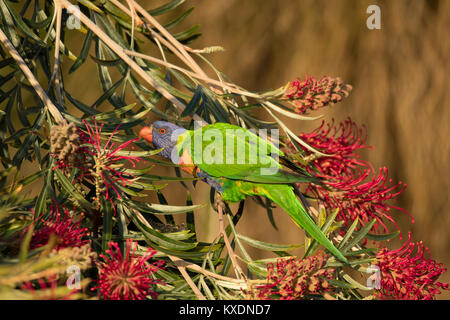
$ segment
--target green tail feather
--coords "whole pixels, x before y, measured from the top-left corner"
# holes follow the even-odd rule
[[[281,208],[287,212],[295,223],[309,233],[309,235],[321,244],[327,249],[336,257],[342,261],[347,263],[348,261],[342,254],[323,233],[308,214],[296,196],[291,186],[285,185],[273,185],[263,184],[265,185],[258,184],[258,191],[263,192],[263,195],[267,197],[274,202],[278,204]]]

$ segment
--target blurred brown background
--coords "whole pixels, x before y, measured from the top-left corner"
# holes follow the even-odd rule
[[[183,26],[200,23],[203,36],[191,45],[195,48],[216,45],[224,46],[227,51],[210,56],[213,63],[237,83],[250,90],[275,89],[300,76],[311,75],[318,77],[325,75],[338,76],[354,87],[352,93],[343,103],[321,110],[327,119],[334,118],[342,120],[349,116],[359,124],[365,123],[369,130],[368,144],[373,146],[374,150],[363,153],[363,158],[370,161],[375,167],[387,166],[394,182],[401,180],[409,185],[397,204],[410,212],[416,221],[414,225],[405,214],[399,213],[397,220],[406,237],[408,229],[412,231],[414,240],[422,240],[430,249],[433,258],[450,267],[449,207],[450,113],[450,92],[448,84],[450,49],[450,1],[444,1],[306,0],[289,1],[263,0],[187,0],[182,8],[197,7]],[[246,213],[238,226],[239,232],[256,239],[281,243],[302,243],[302,234],[282,211],[276,210],[274,215],[280,231],[272,229],[264,211],[251,201],[247,201]],[[69,80],[73,95],[83,93],[86,103],[95,101],[99,94],[99,84],[81,80],[89,72],[95,72],[95,67],[83,67],[78,72],[79,77]],[[200,237],[210,240],[218,234],[216,214],[212,210],[204,209],[197,212]],[[366,7],[375,3],[381,7],[381,30],[369,30],[366,26]],[[185,193],[177,182],[163,191],[172,204],[185,204],[185,199],[178,196]],[[209,201],[209,187],[198,185],[196,190],[190,187],[196,203]],[[320,120],[315,122],[289,121],[290,127],[297,132],[310,130],[320,124]],[[155,8],[162,1],[139,1],[146,8]],[[248,250],[254,258],[269,256],[259,251]],[[173,171],[158,167],[158,173],[174,175]],[[440,281],[450,282],[450,271]],[[397,241],[390,244],[393,249],[401,243]],[[449,298],[450,294],[446,292],[438,298]],[[72,48],[76,54],[79,48]]]

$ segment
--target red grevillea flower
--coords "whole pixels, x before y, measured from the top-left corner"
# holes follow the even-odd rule
[[[80,247],[87,243],[86,236],[88,236],[88,229],[81,227],[82,218],[84,217],[83,212],[76,217],[73,217],[68,209],[62,208],[58,205],[52,206],[50,215],[45,219],[40,219],[42,225],[34,230],[31,238],[30,247],[33,249],[46,245],[52,235],[56,236],[57,244],[54,249],[58,250],[69,247]]]
[[[279,299],[282,300],[294,300],[303,299],[308,295],[316,295],[331,291],[332,288],[327,281],[334,278],[334,269],[325,267],[328,258],[323,252],[319,251],[316,255],[299,260],[293,258],[289,259],[279,259],[275,265],[271,263],[267,265],[268,276],[267,277],[267,284],[262,286],[258,286],[254,289],[257,291],[253,293],[256,299],[269,300]]]
[[[303,114],[310,110],[316,110],[321,107],[334,103],[340,102],[343,98],[348,96],[352,88],[349,84],[344,84],[340,78],[334,78],[327,76],[318,80],[314,77],[307,77],[303,81],[298,78],[294,81],[290,83],[290,85],[285,94],[285,97],[291,100],[296,109],[299,114]]]
[[[365,148],[372,148],[364,143],[367,137],[367,131],[365,125],[360,128],[349,118],[337,126],[333,118],[330,123],[323,122],[318,128],[309,133],[304,133],[300,134],[300,138],[314,148],[330,156],[316,158],[311,161],[312,168],[308,167],[311,174],[314,168],[319,172],[318,176],[329,177],[353,177],[355,170],[359,171],[361,167],[371,168],[370,163],[360,160],[360,156],[355,151]],[[311,155],[312,153],[305,148],[304,151]]]
[[[359,159],[358,150],[371,147],[364,144],[367,136],[367,131],[364,126],[358,127],[350,118],[336,126],[333,119],[330,123],[322,122],[321,126],[309,133],[303,133],[299,136],[312,147],[330,156],[317,156],[307,149],[303,148],[309,163],[303,166],[308,172],[322,179],[323,184],[319,185],[313,184],[308,185],[305,192],[311,194],[321,201],[327,209],[339,209],[337,219],[343,221],[345,226],[349,226],[357,217],[363,226],[372,220],[377,219],[373,229],[378,232],[381,226],[385,231],[389,231],[384,221],[390,221],[399,229],[392,216],[392,210],[398,210],[409,214],[402,208],[389,204],[389,200],[394,200],[406,189],[406,184],[399,182],[395,185],[388,177],[388,171],[386,167],[381,168],[377,174],[370,163]]]
[[[409,215],[407,211],[400,207],[387,203],[389,200],[393,200],[405,190],[406,186],[401,181],[394,185],[392,179],[388,179],[388,168],[382,167],[377,175],[373,174],[369,181],[365,181],[373,171],[365,169],[364,173],[357,176],[352,179],[345,178],[339,179],[334,178],[324,182],[328,189],[321,186],[309,186],[308,190],[315,193],[317,197],[321,200],[325,207],[333,209],[339,208],[337,219],[344,221],[345,225],[349,226],[357,217],[363,226],[374,219],[377,219],[372,229],[378,233],[381,226],[385,232],[390,232],[384,221],[387,220],[394,224],[398,231],[399,229],[397,224],[392,216],[392,210],[396,210],[401,211]],[[411,217],[413,224],[415,220]]]
[[[124,171],[120,169],[123,165],[122,161],[128,161],[134,168],[136,163],[136,162],[143,161],[141,158],[128,155],[119,154],[120,151],[127,147],[132,143],[138,140],[138,138],[133,139],[123,143],[116,147],[112,140],[114,135],[120,127],[120,125],[114,130],[107,141],[103,146],[101,143],[101,135],[104,124],[98,125],[94,119],[94,128],[87,121],[83,120],[87,130],[87,135],[82,138],[90,145],[87,151],[92,156],[92,162],[91,166],[85,169],[89,169],[89,175],[93,177],[96,183],[100,180],[103,185],[103,193],[107,199],[111,199],[111,190],[113,190],[117,197],[120,198],[120,194],[115,185],[118,181],[124,186],[128,185],[133,177],[132,175],[124,173]]]
[[[435,295],[441,293],[440,289],[449,290],[449,284],[436,281],[446,270],[442,263],[438,263],[430,258],[430,253],[428,248],[424,247],[422,241],[415,243],[411,243],[411,234],[409,233],[408,241],[404,243],[402,247],[396,250],[390,251],[385,248],[378,252],[376,265],[380,268],[381,277],[380,282],[381,287],[377,292],[378,297],[384,299],[424,300],[433,299]],[[428,258],[425,257],[425,252],[428,254]]]
[[[109,250],[106,250],[107,255],[101,254],[102,261],[97,262],[99,273],[98,285],[93,289],[99,289],[99,293],[102,298],[108,300],[143,300],[149,295],[156,299],[157,293],[152,290],[152,285],[163,283],[160,279],[154,279],[150,276],[162,268],[163,261],[159,261],[152,263],[147,262],[156,252],[151,248],[142,256],[136,255],[137,243],[130,239],[127,240],[124,258],[117,243],[109,242]]]
[[[86,179],[95,185],[97,193],[95,201],[99,202],[99,196],[101,192],[110,201],[114,196],[120,199],[120,193],[117,187],[117,183],[121,183],[124,186],[128,185],[134,177],[132,174],[126,173],[123,169],[124,162],[129,162],[134,168],[136,163],[142,160],[141,158],[120,153],[131,144],[139,139],[138,138],[132,139],[117,146],[112,142],[113,137],[120,127],[120,123],[110,135],[107,141],[103,144],[101,140],[102,131],[104,124],[99,125],[95,119],[93,127],[89,122],[83,120],[87,133],[77,129],[76,134],[79,145],[76,149],[77,157],[62,157],[55,154],[58,160],[56,168],[65,169],[75,167],[81,170],[75,181],[82,179]],[[65,140],[57,137],[60,132],[65,132],[65,127],[59,130],[55,130],[55,136],[54,140],[58,142],[54,149],[58,150],[60,144],[64,145]],[[59,142],[61,139],[64,143]]]

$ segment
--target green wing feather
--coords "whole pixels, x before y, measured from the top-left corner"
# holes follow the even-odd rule
[[[302,173],[292,173],[281,169],[282,167],[276,158],[284,156],[283,152],[278,148],[269,142],[261,138],[254,133],[241,127],[225,123],[215,123],[190,132],[190,140],[189,146],[193,161],[198,167],[213,177],[224,177],[235,180],[240,180],[259,183],[289,184],[296,183],[310,182],[317,179],[304,172]],[[186,147],[186,138],[182,147]]]

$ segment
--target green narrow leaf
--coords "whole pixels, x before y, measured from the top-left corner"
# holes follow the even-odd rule
[[[184,213],[195,210],[201,208],[205,206],[205,204],[196,205],[188,206],[178,206],[164,205],[152,203],[143,202],[139,201],[132,201],[128,204],[132,207],[142,212],[157,215],[175,214]]]
[[[186,214],[186,223],[188,230],[190,230],[194,235],[192,239],[195,241],[197,240],[195,224],[195,218],[194,211],[188,211]],[[192,206],[193,204],[190,192],[188,191],[186,191],[187,195],[186,204],[188,206]]]
[[[200,179],[202,178],[188,177],[181,177],[165,176],[161,176],[146,174],[145,174],[141,176],[142,181],[143,180],[154,181],[196,181]]]
[[[21,87],[19,87],[16,93],[16,108],[18,116],[20,121],[24,127],[31,127],[31,125],[29,122],[27,117],[26,116],[25,110],[23,104],[22,95],[22,91]]]
[[[363,285],[351,277],[347,274],[344,274],[343,277],[349,284],[353,286],[353,288],[358,289],[365,291],[369,291],[373,290]]]
[[[173,35],[174,38],[183,43],[184,42],[185,43],[193,40],[200,36],[200,34],[195,32],[199,29],[200,25],[198,24],[197,24],[184,31],[174,34]]]
[[[202,96],[202,100],[203,98],[205,102],[205,108],[207,108],[211,113],[213,115],[217,122],[222,122],[229,123],[228,115],[223,108],[215,99],[215,98],[210,95],[205,91]]]
[[[338,249],[343,247],[345,244],[350,238],[355,230],[357,225],[359,221],[359,217],[358,216],[352,224],[347,231],[347,232],[341,241],[337,246]]]
[[[354,288],[354,285],[347,283],[347,282],[335,279],[326,279],[326,280],[332,287],[336,287],[344,289],[350,289]]]
[[[370,223],[364,226],[353,239],[349,241],[347,245],[342,248],[343,253],[344,252],[346,252],[349,250],[354,246],[360,242],[368,233],[372,228],[376,221],[376,219],[373,219]]]
[[[160,203],[160,204],[164,205],[168,205],[168,203],[161,191],[158,190],[157,192],[157,196]],[[170,214],[168,214],[164,216],[165,219],[167,224],[170,224],[175,225],[175,221],[173,216]]]
[[[159,153],[163,149],[158,149],[156,150],[142,151],[138,151],[120,150],[115,152],[115,155],[125,156],[134,157],[141,157],[139,158],[148,157]],[[144,176],[148,176],[150,175],[146,175]],[[158,179],[161,180],[163,179]]]
[[[78,109],[86,114],[91,116],[99,113],[100,112],[86,105],[80,101],[70,95],[67,91],[63,90],[63,91],[65,95],[72,104]],[[77,121],[80,123],[81,125],[81,121]],[[76,118],[74,117],[72,116],[72,118]]]
[[[324,224],[321,229],[324,234],[326,235],[330,229],[340,209],[336,209],[328,216]],[[317,241],[313,239],[307,249],[304,256],[306,257],[314,253],[318,246],[319,245]]]
[[[103,215],[103,222],[102,243],[102,251],[105,252],[108,248],[108,242],[110,242],[112,238],[113,216],[113,210],[111,202],[106,199],[103,196],[101,200]]]
[[[95,4],[88,0],[76,0],[80,3],[90,9],[93,10],[98,13],[103,14],[104,12],[98,7]]]
[[[62,172],[57,168],[53,169],[56,174],[56,175],[64,190],[67,192],[84,207],[87,208],[92,208],[92,207],[91,203],[86,200],[83,195],[80,194]]]
[[[257,264],[252,261],[247,263],[248,270],[260,277],[267,277],[267,268],[258,264]]]
[[[115,187],[118,188],[125,193],[131,196],[140,197],[144,197],[148,196],[148,195],[144,193],[140,193],[124,186],[121,184],[119,184]]]
[[[46,205],[47,197],[48,199],[49,189],[51,188],[53,179],[53,170],[51,169],[54,165],[54,159],[52,158],[49,164],[50,169],[46,170],[46,175],[45,179],[44,184],[35,204],[35,213],[38,215],[45,213]]]
[[[34,40],[38,45],[42,47],[46,47],[46,45],[26,24],[17,12],[8,3],[8,1],[2,1],[6,6],[15,22],[15,26],[22,32],[26,35]]]
[[[118,202],[117,206],[117,210],[119,217],[119,219],[117,219],[119,230],[119,237],[124,240],[120,241],[119,245],[122,252],[123,252],[125,251],[125,239],[128,235],[128,229],[127,222],[123,208],[122,204]]]
[[[367,233],[366,236],[367,239],[377,241],[385,241],[390,240],[396,237],[400,234],[400,232],[399,230],[395,231],[395,232],[387,234],[375,234]]]
[[[112,3],[108,1],[105,1],[103,5],[103,6],[107,11],[113,15],[122,19],[126,21],[129,20],[131,20],[131,17],[129,16],[117,7]]]
[[[32,222],[29,227],[24,238],[21,242],[20,244],[19,259],[20,262],[23,263],[26,261],[27,255],[32,237],[34,229],[34,225]]]
[[[39,179],[42,175],[47,174],[47,172],[50,170],[48,169],[42,169],[44,170],[40,170],[28,176],[17,181],[17,185],[21,185],[26,186],[34,182]],[[10,170],[15,167],[13,167],[6,170],[3,170],[2,174],[3,173],[7,172],[7,175],[9,175],[8,170]],[[0,191],[4,191],[6,189],[2,187],[0,190]]]
[[[131,214],[130,218],[133,219],[132,220],[141,231],[146,238],[152,242],[164,248],[172,250],[178,250],[183,251],[190,250],[196,247],[198,243],[196,242],[185,242],[174,240],[155,230],[151,229],[142,223],[135,215]]]
[[[149,14],[153,16],[156,16],[164,14],[174,9],[183,3],[186,0],[171,0],[171,1],[161,6],[154,9],[148,11]]]
[[[69,70],[69,74],[73,73],[76,70],[86,61],[91,46],[92,44],[93,34],[94,33],[90,30],[89,29],[85,39],[81,50],[80,53],[75,61]]]
[[[102,66],[111,67],[116,66],[121,63],[123,63],[121,58],[114,59],[110,60],[99,59],[94,56],[90,55],[91,59],[98,64]]]
[[[144,183],[139,181],[140,180],[137,180],[132,182],[128,185],[131,187],[140,190],[138,191],[148,190],[158,190],[166,187],[168,185],[166,184],[160,185],[156,185]],[[141,194],[144,196],[149,196],[146,194]]]
[[[237,233],[237,237],[241,240],[242,240],[251,246],[262,250],[271,251],[286,251],[295,249],[301,247],[302,245],[279,244],[270,243],[257,240],[251,238]]]
[[[97,64],[98,73],[102,89],[105,93],[109,93],[111,88],[113,84],[111,76],[107,67]],[[95,38],[95,51],[97,59],[104,60],[105,56],[103,48],[105,46],[99,38]],[[123,103],[115,92],[112,92],[108,97],[108,101],[116,108],[123,107],[124,103]],[[101,16],[95,13],[96,18]]]
[[[194,234],[195,233],[192,233],[188,230],[182,230],[182,231],[166,233],[164,233],[164,235],[172,239],[181,241],[184,240],[190,239]]]
[[[124,106],[124,107],[116,109],[112,111],[99,113],[95,115],[95,119],[98,121],[99,120],[106,120],[114,118],[119,118],[121,115],[126,113],[131,110],[135,107],[136,103],[132,103],[132,104]]]
[[[104,90],[104,92],[91,106],[91,108],[96,108],[102,104],[106,99],[112,99],[113,95],[117,95],[117,93],[115,91],[122,83],[124,79],[124,76],[117,81],[117,82],[112,85],[106,90]]]
[[[181,117],[189,116],[193,114],[195,111],[195,109],[198,105],[202,97],[202,86],[200,85],[198,85],[196,89],[192,98],[186,106],[186,107],[183,112],[182,111]]]
[[[37,138],[37,134],[31,133],[25,138],[24,142],[20,148],[16,153],[12,161],[13,165],[20,167],[21,163],[22,165],[22,161],[28,154],[29,150],[31,146]],[[46,113],[44,108],[43,107],[40,114],[36,119],[34,123],[31,131],[38,132],[41,128],[43,124],[46,117]]]
[[[164,28],[167,30],[169,30],[182,22],[194,9],[195,8],[190,8],[178,17],[173,20],[170,22],[164,25]]]
[[[21,40],[14,27],[14,20],[10,13],[6,4],[4,0],[0,1],[0,11],[2,18],[2,25],[3,23],[2,29],[6,34],[14,46],[18,50],[21,55],[24,53],[22,48],[20,47],[21,41]]]

